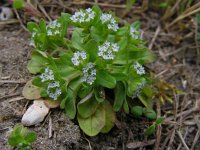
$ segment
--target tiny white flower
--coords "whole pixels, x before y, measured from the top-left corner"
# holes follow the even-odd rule
[[[96,79],[96,70],[94,66],[95,66],[94,63],[89,62],[83,69],[83,74],[84,74],[82,78],[82,81],[87,83],[91,85],[92,85],[92,84]]]
[[[108,29],[110,29],[114,31],[117,31],[119,28],[117,24],[108,24],[107,27],[108,25]]]
[[[50,22],[49,23],[46,28],[47,30],[47,34],[48,36],[52,36],[60,34],[61,27],[61,23],[56,20]]]
[[[119,45],[118,47],[117,43],[112,43],[112,48],[114,52],[118,52],[119,50]]]
[[[29,46],[37,47],[35,45],[35,44],[34,40],[31,40],[29,44]]]
[[[57,20],[56,20],[49,22],[50,23],[46,26],[53,29],[56,28],[57,24]]]
[[[58,34],[60,34],[60,32],[61,31],[57,30],[53,33]]]
[[[56,27],[57,26],[59,29],[61,27],[61,23],[57,23]]]
[[[132,98],[138,97],[141,93],[141,92],[144,87],[146,83],[146,80],[143,80],[142,82],[138,84],[138,86],[136,90],[133,94]]]
[[[54,75],[52,70],[47,67],[46,69],[45,67],[45,72],[40,75],[41,81],[42,82],[44,82],[49,80],[51,80],[49,81],[54,80]]]
[[[143,66],[137,62],[138,63],[135,63],[133,67],[134,67],[134,69],[138,75],[140,75],[145,74],[145,70]]]
[[[34,38],[36,36],[36,32],[33,32],[32,34],[32,38]]]
[[[54,82],[48,84],[47,91],[48,96],[54,100],[58,100],[57,99],[61,94],[60,83],[58,81],[54,81]]]
[[[91,8],[87,8],[86,11],[88,13],[92,12],[92,9]]]
[[[100,56],[104,58],[102,59],[109,60],[113,60],[115,56],[113,53],[118,51],[119,49],[119,45],[118,47],[117,43],[113,43],[106,41],[103,45],[99,46],[98,47],[98,56]]]
[[[51,83],[48,85],[48,89],[55,88],[56,87],[60,87],[60,85],[58,81],[54,81],[56,82]]]
[[[79,52],[75,52],[73,57],[71,59],[72,63],[76,66],[78,66],[80,63],[81,59],[84,60],[87,58],[86,53],[83,51]]]
[[[47,34],[48,36],[52,36],[53,34],[51,30],[47,30]]]
[[[103,13],[100,18],[100,19],[102,23],[103,24],[107,23],[108,30],[109,29],[115,31],[117,31],[119,27],[118,26],[118,25],[116,21],[111,14]]]
[[[111,20],[112,16],[111,14],[103,13],[100,18],[100,19],[103,25],[105,22],[106,22]]]
[[[133,39],[139,39],[140,38],[140,34],[138,30],[137,30],[133,27],[131,27],[130,30],[130,35],[131,35]]]
[[[95,15],[95,12],[90,8],[85,9],[87,10],[81,10],[77,12],[74,12],[76,13],[69,18],[74,22],[77,23],[89,22],[94,19]]]

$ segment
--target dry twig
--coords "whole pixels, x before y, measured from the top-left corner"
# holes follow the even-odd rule
[[[12,102],[22,100],[26,98],[19,96],[21,97],[17,97],[9,100],[8,102]]]
[[[28,31],[26,27],[24,25],[16,9],[14,9],[14,11],[18,20],[19,20],[20,24],[25,31]]]
[[[12,93],[14,94],[7,95],[0,97],[0,101],[2,100],[6,100],[4,99],[12,97],[14,96],[17,96],[21,94],[21,92],[16,92],[18,93]]]
[[[200,108],[196,107],[193,107],[193,108],[182,112],[178,114],[177,113],[177,118],[181,116],[186,116],[197,111],[200,111]],[[168,123],[170,121],[174,119],[174,116],[173,116],[166,118],[164,122],[164,123]]]
[[[0,80],[0,83],[5,83],[3,84],[8,83],[19,84],[23,84],[27,82],[28,81],[20,80]]]
[[[11,20],[0,21],[0,25],[6,25],[19,23],[19,20],[15,19],[9,19]]]
[[[180,131],[177,131],[177,133],[180,139],[186,150],[191,150],[189,148],[185,142],[184,137],[183,139],[182,135]]]
[[[154,37],[153,37],[151,42],[148,48],[149,49],[151,50],[155,41],[158,36],[161,29],[161,28],[162,27],[158,26],[155,32]]]
[[[135,149],[141,147],[150,146],[148,145],[153,145],[154,144],[156,140],[154,139],[149,141],[143,142],[138,142],[136,141],[128,143],[127,146],[128,149]]]
[[[157,127],[156,136],[155,149],[155,150],[159,150],[160,141],[161,137],[161,127],[159,124]],[[160,102],[161,101],[157,101],[157,116],[160,117],[161,115]]]
[[[188,133],[188,128],[187,126],[183,139],[185,139]],[[182,143],[180,143],[177,149],[178,150],[180,150],[182,147]]]
[[[52,136],[52,119],[50,115],[49,117],[49,126],[48,124],[49,137],[50,139]]]
[[[179,21],[183,19],[196,13],[200,11],[200,7],[196,7],[198,8],[193,9],[190,11],[186,10],[183,14],[179,16],[166,27],[168,28],[170,27]],[[198,5],[200,4],[199,2]],[[187,13],[186,14],[186,12],[187,12]]]

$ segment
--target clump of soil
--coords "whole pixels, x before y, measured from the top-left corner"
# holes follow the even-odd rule
[[[79,145],[78,143],[80,139],[81,136],[79,127],[72,122],[63,112],[56,111],[52,111],[51,115],[47,117],[44,125],[40,125],[33,128],[38,134],[38,137],[36,142],[33,146],[33,147],[37,147],[40,150],[44,150],[65,149],[65,147],[68,147],[70,149],[78,149]]]

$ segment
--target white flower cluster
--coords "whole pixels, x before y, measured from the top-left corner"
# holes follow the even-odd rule
[[[80,59],[85,60],[87,57],[85,52],[83,51],[81,52],[75,52],[73,57],[71,59],[72,63],[76,66],[78,66],[80,63]]]
[[[96,70],[94,66],[95,66],[94,63],[89,62],[83,69],[83,72],[84,76],[82,77],[82,81],[87,83],[91,85],[92,85],[92,84],[96,79]]]
[[[103,44],[104,45],[98,46],[98,56],[104,57],[102,58],[106,60],[110,60],[114,59],[114,52],[118,52],[119,50],[119,45],[118,47],[117,43],[113,43],[107,41]]]
[[[52,98],[53,100],[57,100],[57,99],[61,94],[60,83],[58,81],[54,81],[54,82],[48,84],[47,93],[51,99]]]
[[[138,63],[135,63],[133,67],[134,67],[134,69],[138,75],[140,75],[145,74],[145,70],[143,66],[137,62]]]
[[[30,44],[29,42],[30,47],[31,46],[36,47],[35,44],[34,39],[36,36],[36,32],[32,32]]]
[[[62,32],[60,32],[61,28],[61,23],[60,23],[56,20],[55,20],[51,22],[47,25],[47,35],[49,36],[58,35]]]
[[[31,36],[33,37],[31,38],[35,38],[36,34],[36,32],[33,32]]]
[[[45,67],[45,72],[40,75],[41,81],[42,82],[44,82],[50,80],[50,81],[54,80],[54,75],[52,70],[47,67],[46,69]]]
[[[69,18],[74,22],[77,23],[89,22],[94,19],[95,15],[95,12],[90,8],[86,9],[85,11],[83,10],[81,10],[77,12],[74,12],[76,13]]]
[[[102,23],[102,24],[109,23],[107,25],[108,29],[115,31],[119,30],[117,29],[119,28],[117,23],[113,16],[111,14],[103,13],[100,18],[100,19]]]
[[[35,44],[34,40],[32,38],[29,44],[29,46],[37,47],[35,45]]]
[[[133,27],[131,27],[130,30],[130,35],[131,35],[133,39],[139,39],[140,38],[140,34],[138,30],[137,30]]]
[[[132,97],[133,98],[138,97],[141,93],[141,92],[144,87],[146,83],[146,80],[144,80],[140,83],[139,83],[137,88]]]

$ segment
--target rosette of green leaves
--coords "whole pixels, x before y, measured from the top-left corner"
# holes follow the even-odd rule
[[[33,131],[27,131],[27,128],[26,128],[19,124],[17,124],[13,129],[8,138],[8,144],[20,150],[31,150],[32,148],[31,149],[31,144],[36,141],[37,137],[37,134]]]
[[[47,66],[53,70],[56,80],[61,83],[62,93],[57,100],[60,101],[60,106],[70,118],[74,119],[77,113],[78,122],[81,128],[86,134],[92,136],[96,135],[100,132],[104,133],[109,132],[114,125],[115,121],[115,111],[119,111],[123,108],[126,113],[129,113],[129,105],[135,92],[136,97],[148,108],[151,108],[152,104],[152,87],[150,86],[151,80],[148,74],[138,75],[134,69],[133,65],[137,62],[143,65],[150,62],[154,59],[154,55],[145,47],[145,43],[139,38],[135,39],[131,37],[130,30],[132,27],[139,31],[139,23],[137,22],[130,24],[126,23],[123,27],[119,27],[117,31],[114,31],[108,28],[106,23],[102,23],[100,18],[103,13],[99,7],[95,6],[91,10],[95,12],[95,17],[88,22],[82,23],[72,22],[70,14],[63,13],[57,21],[61,23],[60,31],[61,34],[49,37],[47,31],[48,27],[42,19],[38,25],[32,22],[28,24],[28,28],[31,33],[34,33],[34,38],[32,35],[32,39],[35,45],[35,49],[32,54],[32,57],[28,65],[28,70],[32,73],[37,75],[33,81],[33,84],[41,88],[41,96],[48,97],[45,91],[49,82],[47,81],[43,83],[39,77]],[[107,41],[115,43],[119,46],[119,51],[115,53],[114,59],[110,60],[106,60],[99,56],[98,55],[98,47]],[[87,63],[93,63],[95,67],[96,71],[95,81],[91,84],[84,83],[82,79],[84,74],[82,70]],[[77,66],[74,65],[71,60],[75,52],[85,51],[87,58]],[[107,91],[107,89],[114,91],[114,99]],[[111,12],[109,12],[116,21],[118,23],[120,19],[115,17]],[[145,82],[144,86],[140,90],[139,85]]]

